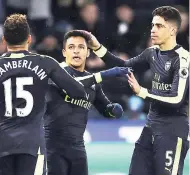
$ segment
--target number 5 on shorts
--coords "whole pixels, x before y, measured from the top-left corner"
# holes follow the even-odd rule
[[[166,152],[166,160],[165,165],[168,167],[172,165],[173,161],[172,154],[173,156],[173,151],[169,150],[167,151]]]

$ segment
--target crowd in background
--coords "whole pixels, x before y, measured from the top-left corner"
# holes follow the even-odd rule
[[[178,34],[177,39],[178,44],[182,45],[185,49],[189,50],[189,4],[188,0],[0,0],[0,36],[2,36],[2,27],[5,17],[13,13],[19,13],[26,14],[30,23],[33,40],[30,50],[41,54],[45,54],[54,57],[57,61],[61,62],[65,59],[62,55],[62,42],[65,32],[74,29],[83,29],[93,33],[103,45],[105,45],[109,50],[125,60],[129,59],[141,53],[146,48],[151,46],[150,33],[152,16],[152,12],[157,6],[170,5],[175,7],[179,10],[182,17],[182,25]],[[149,103],[135,96],[129,86],[126,78],[116,78],[102,84],[105,93],[111,101],[120,103],[124,109],[124,118],[131,120],[144,120],[149,107]],[[144,70],[145,67],[142,65],[135,70],[135,75],[140,85],[149,88],[151,87],[151,74],[150,70]],[[86,69],[90,72],[96,72],[107,68],[101,59],[97,58],[92,52],[86,63]],[[88,116],[92,118],[100,118],[101,116],[93,109]],[[0,40],[0,54],[4,53],[7,50]]]

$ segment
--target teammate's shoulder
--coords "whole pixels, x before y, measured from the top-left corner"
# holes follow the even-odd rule
[[[178,55],[178,59],[176,59],[180,62],[178,63],[180,67],[180,71],[179,72],[181,77],[183,78],[187,78],[188,76],[188,71],[190,64],[190,55],[189,51],[185,50],[184,48],[180,46],[181,47],[178,47],[175,51]]]
[[[47,55],[37,54],[42,60],[47,60],[48,62],[48,60],[52,62],[57,62],[58,64],[58,61],[54,58],[50,56]]]
[[[0,60],[6,60],[8,57],[8,59],[23,58],[27,59],[28,56],[34,56],[32,55],[34,54],[27,51],[23,51],[13,52],[7,51],[9,52],[4,53],[1,55],[0,56]]]
[[[91,75],[93,74],[86,70],[84,71],[86,75]]]
[[[159,49],[159,45],[154,45],[150,47],[148,48],[150,49]]]
[[[36,53],[35,52],[36,56],[42,57],[41,58],[54,59],[53,57],[46,55]]]
[[[182,58],[183,60],[184,58],[188,60],[189,63],[190,59],[190,52],[186,50],[182,47],[181,46],[174,51],[178,54],[180,59]]]
[[[151,51],[155,51],[160,49],[161,48],[157,45],[153,45],[153,46],[147,48],[146,50]]]
[[[154,45],[150,47],[149,47],[144,50],[144,54],[147,55],[151,54],[156,51],[156,53],[159,49],[159,46],[158,45]]]
[[[68,67],[68,64],[64,61],[60,63],[60,65],[63,69],[64,68]]]
[[[6,53],[4,53],[0,55],[0,58],[2,58],[6,56]]]
[[[4,59],[5,57],[4,58],[5,54],[5,53],[1,55],[0,56],[0,60]]]

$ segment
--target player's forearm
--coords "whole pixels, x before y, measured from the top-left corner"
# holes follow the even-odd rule
[[[155,100],[163,103],[167,105],[168,107],[168,105],[174,107],[178,107],[182,104],[187,91],[187,87],[185,88],[186,87],[182,88],[181,86],[178,92],[176,91],[172,92],[172,90],[170,93],[158,92],[152,92],[152,91],[145,88],[141,87],[140,92],[136,95],[144,99]]]
[[[184,68],[182,69],[176,69],[173,80],[171,85],[171,89],[166,90],[169,86],[170,85],[166,84],[167,86],[162,86],[162,88],[161,88],[161,86],[159,91],[157,87],[157,89],[155,88],[151,90],[148,90],[142,87],[141,88],[139,93],[138,94],[139,97],[151,99],[161,102],[162,102],[167,105],[175,106],[176,107],[180,106],[183,102],[185,98],[184,98],[187,93],[189,86],[188,70]],[[184,70],[185,72],[183,73],[179,73]],[[160,90],[162,89],[165,89],[164,90]],[[164,82],[163,84],[164,85]]]
[[[146,63],[147,65],[147,58],[149,54],[149,49],[147,49],[139,55],[135,57],[131,58],[126,61],[125,61],[122,59],[118,57],[110,52],[103,46],[102,46],[97,50],[93,52],[105,62],[106,66],[111,67],[117,66],[121,67],[125,66],[126,67],[134,67],[140,65],[138,64]]]
[[[50,78],[54,81],[57,86],[65,91],[66,91],[67,94],[71,94],[74,97],[82,98],[85,97],[86,91],[85,93],[84,87],[81,83],[77,81],[73,78],[65,71],[63,70],[65,69],[58,69],[61,71],[55,71]]]
[[[95,54],[104,61],[107,66],[110,67],[120,66],[121,67],[125,66],[125,61],[123,60],[111,53],[102,45],[101,48],[97,49],[99,50],[94,51]]]
[[[81,82],[82,82],[85,87],[89,87],[93,85],[93,84],[97,84],[102,82],[103,80],[107,80],[114,77],[118,77],[127,76],[125,75],[131,72],[131,68],[125,67],[115,67],[110,69],[102,71],[101,71],[92,75],[84,76],[86,77],[80,77],[74,78],[77,80]]]
[[[93,104],[95,107],[100,113],[101,114],[104,116],[105,115],[105,111],[108,104],[112,104],[111,103],[110,101],[104,93],[102,89],[100,84],[98,85],[96,85],[96,94],[95,99]]]
[[[96,73],[98,74],[89,75],[82,77],[77,77],[74,79],[82,83],[84,87],[90,87],[95,84],[97,84],[101,82],[102,82],[102,78],[100,74]]]

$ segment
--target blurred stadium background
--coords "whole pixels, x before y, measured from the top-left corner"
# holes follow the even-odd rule
[[[13,13],[20,13],[27,14],[30,23],[33,40],[30,50],[42,54],[46,54],[55,58],[60,62],[64,60],[61,52],[63,35],[68,31],[74,29],[83,29],[91,32],[111,51],[118,55],[123,59],[126,60],[140,53],[146,48],[152,45],[149,37],[152,17],[151,13],[154,8],[164,5],[171,5],[176,7],[180,11],[183,22],[177,38],[178,43],[189,51],[189,4],[188,0],[0,0],[0,36],[2,36],[2,28],[3,22],[6,16]],[[103,83],[103,88],[106,94],[112,101],[121,103],[125,111],[123,119],[111,121],[105,119],[93,108],[89,114],[89,122],[85,134],[85,138],[88,155],[90,175],[127,175],[131,156],[134,148],[134,144],[140,133],[145,122],[149,104],[147,101],[144,101],[134,95],[128,85],[127,80],[119,78]],[[151,87],[151,73],[143,65],[135,70],[135,74],[141,85],[148,88]],[[86,62],[86,69],[93,73],[107,68],[102,61],[94,55],[92,53]],[[184,175],[189,175],[189,156],[187,156],[184,169]],[[0,40],[0,55],[7,50]]]

